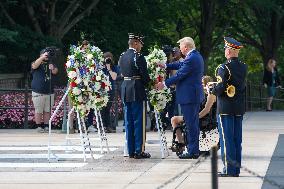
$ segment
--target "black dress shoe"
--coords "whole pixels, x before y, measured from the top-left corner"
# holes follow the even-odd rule
[[[134,154],[129,154],[129,158],[134,158]]]
[[[150,153],[145,152],[141,152],[141,156],[144,158],[150,158],[151,157]]]
[[[182,159],[197,159],[199,156],[199,154],[192,154],[192,155],[188,153],[183,154],[179,155],[179,158]]]
[[[142,152],[134,155],[134,159],[144,159],[149,158],[152,156],[150,154],[145,152]]]
[[[141,154],[135,154],[134,157],[134,159],[142,159],[142,158]]]
[[[239,174],[228,174],[222,173],[218,173],[218,176],[221,177],[239,177]]]

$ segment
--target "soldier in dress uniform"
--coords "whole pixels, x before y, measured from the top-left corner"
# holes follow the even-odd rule
[[[228,60],[223,64],[219,65],[216,70],[216,74],[217,82],[216,86],[212,88],[212,93],[217,96],[217,105],[218,127],[220,138],[221,148],[221,152],[222,160],[224,165],[223,172],[219,173],[219,176],[224,177],[238,177],[240,173],[241,158],[242,142],[242,125],[243,115],[245,112],[245,83],[247,72],[247,66],[238,59],[238,55],[241,48],[243,47],[241,43],[232,38],[226,37],[224,38],[225,44],[225,56]]]
[[[124,116],[128,148],[129,158],[133,158],[137,159],[144,158],[150,158],[150,154],[145,152],[144,153],[145,137],[145,117],[144,102],[146,99],[146,93],[145,88],[150,80],[147,70],[147,64],[144,56],[140,54],[141,49],[143,46],[143,36],[137,35],[130,33],[128,42],[129,46],[128,50],[122,54],[119,60],[119,64],[123,80],[121,87],[121,96],[124,106]]]

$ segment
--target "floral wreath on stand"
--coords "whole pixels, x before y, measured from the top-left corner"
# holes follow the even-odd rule
[[[70,89],[69,94],[71,98],[73,106],[80,114],[83,117],[87,116],[91,108],[95,108],[98,110],[100,110],[107,105],[109,98],[108,93],[111,89],[111,84],[107,75],[102,71],[104,58],[102,51],[98,47],[89,45],[85,50],[81,50],[80,46],[71,45],[70,50],[70,54],[67,59],[66,68]]]
[[[165,68],[162,68],[157,65],[157,63],[166,63],[167,59],[166,55],[162,50],[155,46],[154,48],[150,49],[150,53],[146,58],[149,76],[151,81],[150,82],[148,87],[149,93],[148,91],[150,103],[158,113],[165,109],[167,103],[171,100],[171,96],[170,89],[166,87],[161,90],[157,90],[154,85],[158,83],[159,82],[163,82],[165,77],[166,77],[166,72]]]
[[[160,116],[160,112],[165,109],[166,105],[170,101],[172,97],[169,88],[165,87],[161,90],[157,90],[154,85],[160,82],[163,82],[165,77],[166,77],[166,69],[158,66],[157,63],[163,63],[165,64],[167,60],[166,54],[160,49],[156,46],[155,46],[151,49],[150,50],[150,54],[146,57],[147,67],[150,79],[150,81],[148,87],[148,95],[150,103],[154,108],[155,112],[156,126],[158,130],[160,139],[160,144],[162,156],[162,158],[165,158],[165,153],[166,151],[168,156],[169,154],[166,139],[165,132],[162,126]]]

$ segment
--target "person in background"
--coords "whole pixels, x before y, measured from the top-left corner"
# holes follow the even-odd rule
[[[281,87],[280,82],[279,75],[276,66],[276,61],[273,59],[269,59],[265,69],[264,71],[263,80],[263,84],[265,88],[267,88],[268,97],[267,100],[267,106],[266,111],[272,111],[272,107],[271,107],[273,99],[276,93],[276,87]]]
[[[115,133],[116,131],[116,127],[111,120],[114,120],[111,118],[113,118],[111,110],[112,105],[114,100],[115,90],[115,82],[114,82],[119,74],[119,70],[117,66],[115,64],[114,66],[114,61],[113,54],[110,52],[105,52],[104,55],[104,60],[105,58],[103,72],[108,76],[111,83],[112,88],[109,92],[109,100],[106,107],[104,107],[101,111],[102,118],[103,124],[106,129],[106,132],[109,133]]]
[[[171,94],[173,95],[172,98],[173,99],[172,102],[174,102],[170,108],[171,109],[172,109],[174,113],[173,113],[171,117],[174,115],[181,115],[181,110],[180,105],[176,103],[176,97],[175,90],[176,90],[174,87],[174,92]],[[183,55],[178,47],[174,47],[172,53],[173,58],[173,62],[182,61],[183,59]],[[176,74],[176,70],[171,70],[170,76],[174,76],[172,75]]]
[[[174,47],[173,50],[172,55],[173,53],[172,57],[173,56],[174,61],[182,61],[183,59],[182,54],[179,48],[178,47]]]
[[[36,130],[39,132],[47,132],[49,127],[48,123],[49,123],[51,108],[54,103],[54,87],[53,83],[54,77],[58,73],[58,69],[52,61],[53,57],[55,56],[55,52],[54,48],[48,47],[40,51],[40,57],[34,61],[31,65],[31,71],[33,78],[31,83],[32,93],[32,99],[34,106],[35,110],[35,114]]]

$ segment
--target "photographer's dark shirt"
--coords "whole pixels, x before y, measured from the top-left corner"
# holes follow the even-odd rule
[[[103,68],[103,72],[109,77],[109,80],[111,83],[112,88],[110,92],[109,90],[109,94],[112,95],[114,94],[115,84],[116,84],[114,80],[112,78],[109,72],[106,68]],[[114,65],[115,66],[112,66],[111,70],[117,74],[118,75],[120,74],[119,69],[118,67]]]
[[[51,89],[50,86],[50,71],[48,67],[49,67],[47,63],[43,64],[42,64],[36,69],[32,69],[31,71],[33,78],[31,84],[32,91],[37,93],[44,94],[50,94],[54,93],[54,83],[53,85],[54,76],[55,75],[51,74]],[[54,67],[57,67],[54,65],[53,63]]]

